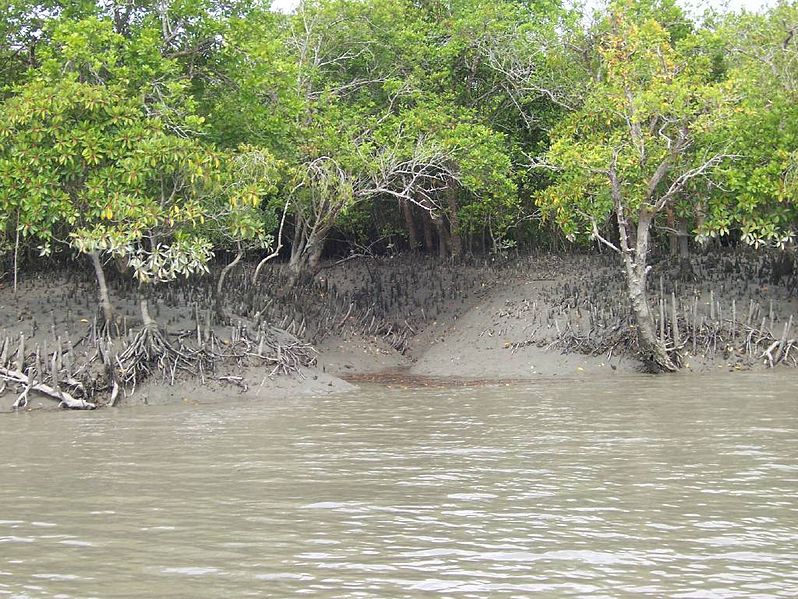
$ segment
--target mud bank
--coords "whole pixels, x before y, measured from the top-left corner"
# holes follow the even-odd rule
[[[329,265],[307,287],[290,287],[283,269],[276,265],[255,286],[250,282],[251,268],[245,266],[230,276],[225,301],[230,319],[217,323],[211,311],[213,278],[191,280],[159,288],[150,300],[154,315],[169,339],[214,338],[227,360],[199,376],[155,374],[121,391],[117,404],[222,401],[234,397],[258,400],[345,392],[361,381],[404,381],[410,384],[462,384],[560,377],[609,377],[639,370],[634,331],[624,296],[622,277],[613,257],[592,255],[553,256],[540,255],[498,261],[489,259],[453,264],[416,256],[355,260]],[[689,268],[663,260],[653,265],[651,298],[659,308],[661,335],[678,354],[683,373],[764,368],[776,359],[777,367],[795,366],[792,321],[798,314],[796,275],[769,256],[735,253],[717,253],[694,257]],[[43,269],[25,274],[15,294],[6,281],[0,289],[0,343],[7,339],[4,359],[11,365],[18,363],[18,338],[24,337],[25,366],[44,371],[55,344],[72,347],[74,356],[96,361],[90,340],[97,335],[96,292],[90,269]],[[129,338],[140,324],[134,287],[122,278],[111,276],[111,290],[121,338]],[[268,330],[290,343],[305,344],[314,358],[298,361],[295,369],[275,368],[278,359],[263,350],[263,339],[251,333]],[[0,397],[0,410],[9,410],[23,390],[11,381]],[[31,392],[27,409],[56,407],[59,403]],[[241,342],[242,335],[249,339],[250,352],[226,351]],[[111,385],[94,389],[100,405],[105,404]]]

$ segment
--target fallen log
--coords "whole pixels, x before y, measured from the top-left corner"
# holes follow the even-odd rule
[[[96,409],[96,404],[81,399],[77,399],[73,397],[68,393],[61,391],[43,383],[39,383],[30,380],[28,376],[21,372],[0,367],[0,378],[6,381],[25,385],[25,390],[19,398],[24,401],[15,403],[15,407],[24,407],[27,402],[27,396],[28,392],[33,391],[60,402],[58,407],[63,407],[71,409]]]

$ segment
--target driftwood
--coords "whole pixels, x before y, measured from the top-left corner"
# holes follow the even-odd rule
[[[96,409],[96,404],[80,399],[76,399],[68,393],[45,384],[31,379],[28,375],[18,371],[0,367],[0,377],[5,381],[16,383],[25,386],[25,388],[18,398],[14,405],[15,408],[24,408],[28,402],[27,396],[30,391],[36,392],[50,398],[60,402],[58,407],[63,407],[71,409]]]

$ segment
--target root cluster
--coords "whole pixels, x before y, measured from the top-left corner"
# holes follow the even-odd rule
[[[197,377],[204,381],[209,378],[241,386],[242,376],[214,376],[223,367],[266,366],[270,375],[298,373],[300,369],[315,363],[315,354],[311,346],[280,330],[262,325],[251,334],[240,322],[231,331],[230,338],[223,341],[213,330],[195,337],[192,332],[182,332],[171,336],[155,326],[144,327],[121,338],[95,335],[100,328],[94,326],[73,345],[57,339],[51,344],[38,344],[30,351],[26,351],[26,341],[23,333],[16,339],[5,336],[0,343],[0,394],[9,392],[18,394],[12,408],[21,409],[27,407],[32,393],[57,401],[60,407],[72,409],[93,409],[101,405],[114,405],[121,395],[131,395],[142,382],[152,378],[172,385],[180,379]]]

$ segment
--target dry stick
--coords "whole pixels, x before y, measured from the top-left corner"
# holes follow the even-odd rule
[[[63,344],[61,336],[57,336],[56,345],[57,348],[54,355],[57,357],[57,361],[56,365],[59,371],[63,368]]]
[[[8,337],[4,336],[3,344],[2,345],[2,349],[0,349],[0,366],[6,366],[7,360],[7,356],[8,348],[10,341]]]
[[[54,352],[51,361],[50,367],[51,373],[52,385],[55,390],[60,391],[59,376],[57,365],[57,352]]]
[[[23,372],[25,359],[24,360],[25,352],[25,341],[24,334],[20,332],[19,344],[17,354],[16,366],[16,370]]]
[[[770,324],[769,328],[771,332],[773,331],[774,323],[774,318],[773,303],[772,298],[769,303],[769,322]]]
[[[671,321],[673,341],[674,346],[678,348],[681,343],[680,333],[678,325],[678,310],[676,298],[674,291],[671,294]]]
[[[40,375],[44,376],[46,369],[47,362],[46,345],[45,341],[44,351],[42,351],[41,346],[37,344],[35,348],[35,366],[37,371]]]
[[[24,400],[23,407],[28,403],[27,397],[31,389],[36,383],[35,379],[39,376],[43,378],[43,373],[40,361],[40,352],[38,344],[35,349],[35,355],[33,364],[28,369],[28,378],[29,382],[23,392],[15,403],[14,408],[19,407],[19,402]]]
[[[44,366],[41,371],[43,373],[47,370],[48,366],[47,362],[50,358],[50,349],[47,345],[47,338],[42,343],[42,361],[40,366]]]
[[[118,399],[120,387],[116,379],[114,377],[112,391],[109,401],[109,406],[114,407]]]
[[[199,309],[199,305],[195,303],[195,320],[196,324],[197,342],[198,347],[202,345],[202,340],[200,320]]]
[[[761,355],[760,358],[767,357],[770,369],[774,367],[774,362],[772,352],[779,344],[778,340],[772,343]]]
[[[714,322],[716,317],[715,313],[715,309],[714,290],[710,290],[710,321]]]
[[[267,262],[278,256],[283,246],[282,242],[283,238],[283,230],[288,209],[290,204],[290,200],[287,200],[284,206],[278,233],[277,244],[274,251],[261,260],[256,267],[252,277],[252,284],[254,285],[257,281],[260,271]]]
[[[774,359],[774,363],[779,363],[780,359],[781,359],[785,349],[790,329],[792,325],[793,317],[791,314],[788,321],[784,326],[783,333],[778,346],[778,351]]]
[[[695,356],[696,353],[697,345],[698,325],[699,327],[698,318],[698,298],[696,295],[694,298],[692,320],[693,327],[692,328],[693,332],[692,339],[692,352]]]
[[[337,325],[338,328],[341,328],[345,323],[349,317],[351,313],[354,306],[354,302],[350,302],[349,307],[345,315],[340,321]]]

